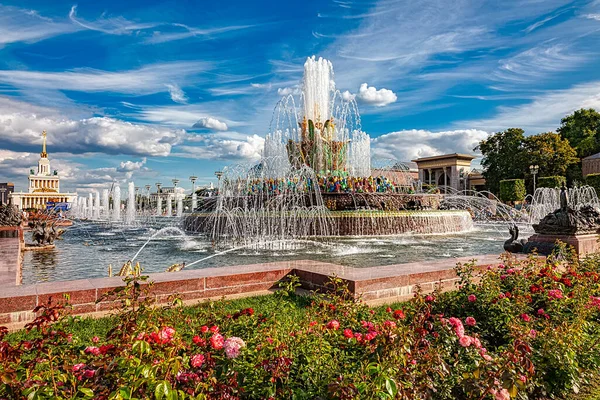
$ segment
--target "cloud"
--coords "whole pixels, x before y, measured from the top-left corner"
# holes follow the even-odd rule
[[[0,70],[0,82],[18,87],[39,90],[47,89],[56,90],[65,90],[87,92],[112,92],[138,95],[165,92],[169,88],[164,82],[177,82],[198,81],[197,76],[210,68],[210,64],[197,61],[181,62],[160,63],[145,66],[137,69],[118,72],[105,71],[88,68],[82,68],[58,72],[46,72],[22,70]]]
[[[51,19],[39,15],[36,11],[7,6],[0,4],[0,46],[7,44],[21,42],[31,43],[59,35],[77,31],[78,29],[69,23],[57,22]]]
[[[522,105],[510,107],[503,106],[496,109],[496,115],[491,118],[458,122],[454,125],[470,126],[491,131],[499,131],[514,127],[523,128],[529,133],[537,133],[547,131],[553,131],[559,127],[562,118],[580,108],[589,108],[600,109],[600,80],[574,86],[568,89],[549,91],[534,96],[531,102]]]
[[[152,28],[161,24],[155,23],[137,23],[129,21],[122,17],[106,18],[103,17],[93,22],[86,21],[77,17],[77,6],[73,5],[69,13],[69,19],[75,24],[85,29],[116,35],[129,34],[135,31],[143,30]]]
[[[196,122],[193,126],[193,128],[200,128],[213,130],[220,131],[225,131],[229,128],[226,123],[212,117],[203,117]]]
[[[272,86],[272,84],[270,83],[265,84],[257,83],[251,83],[251,87],[260,89],[264,89],[268,91],[271,90]]]
[[[166,84],[167,89],[168,88],[170,95],[171,98],[174,102],[183,104],[187,103],[187,98],[185,94],[181,88],[174,84]]]
[[[348,102],[353,100],[356,98],[356,94],[353,94],[346,90],[347,91],[345,91],[341,93],[342,97],[343,100]]]
[[[266,24],[238,25],[234,25],[201,29],[188,26],[184,24],[177,23],[173,24],[169,24],[172,30],[165,32],[155,31],[151,37],[146,40],[146,43],[151,44],[155,44],[191,38],[213,39],[215,36],[237,31],[244,30],[261,26]]]
[[[434,132],[426,130],[418,130],[414,129],[388,133],[372,139],[371,146],[374,158],[393,159],[403,161],[409,161],[416,158],[453,153],[460,153],[473,154],[473,150],[481,140],[487,138],[488,133],[482,130],[468,129]]]
[[[190,146],[186,145],[178,146],[177,151],[172,154],[174,156],[190,158],[196,158],[216,160],[241,161],[251,162],[260,160],[264,144],[264,138],[257,135],[247,136],[244,138],[225,138],[219,134],[212,134],[208,135],[198,135],[192,140],[200,145],[198,146]]]
[[[117,169],[118,172],[128,172],[137,171],[141,169],[146,163],[147,160],[145,156],[141,161],[135,162],[128,160],[124,162],[121,162],[118,168]]]
[[[361,102],[379,107],[385,106],[394,102],[397,100],[397,96],[393,91],[383,88],[378,90],[374,87],[369,87],[366,83],[361,84],[358,92],[357,97]]]
[[[20,102],[0,97],[0,135],[4,143],[11,144],[15,147],[20,146],[37,146],[41,141],[40,133],[47,129],[49,146],[56,145],[60,150],[73,153],[102,152],[109,154],[126,154],[148,156],[168,156],[173,146],[181,142],[185,135],[185,131],[169,129],[158,126],[143,125],[106,117],[94,117],[75,120],[64,117],[57,111],[47,108],[32,106],[27,103]]]
[[[297,86],[291,87],[278,88],[277,92],[279,96],[287,96],[291,94],[294,95],[299,95],[301,92],[300,88],[296,85]]]
[[[600,14],[587,14],[583,17],[590,19],[600,21]]]

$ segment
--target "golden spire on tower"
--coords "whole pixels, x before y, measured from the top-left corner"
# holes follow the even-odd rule
[[[40,154],[41,158],[47,158],[46,143],[46,138],[47,134],[45,130],[42,132],[43,142],[43,146],[42,151]]]

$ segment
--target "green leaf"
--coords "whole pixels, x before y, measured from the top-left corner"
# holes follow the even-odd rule
[[[393,399],[397,394],[398,390],[396,383],[393,379],[389,378],[385,380],[385,386],[387,391]]]
[[[94,395],[94,391],[88,388],[80,388],[79,391],[83,393],[86,397],[93,397]]]

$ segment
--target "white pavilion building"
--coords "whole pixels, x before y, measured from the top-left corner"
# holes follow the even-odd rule
[[[77,193],[60,193],[60,177],[57,171],[52,171],[50,167],[50,163],[46,149],[46,133],[44,130],[42,134],[43,140],[43,146],[38,163],[37,174],[32,168],[28,177],[28,192],[14,192],[10,194],[11,203],[15,205],[22,210],[33,208],[45,210],[48,203],[69,203],[69,205],[76,201]]]

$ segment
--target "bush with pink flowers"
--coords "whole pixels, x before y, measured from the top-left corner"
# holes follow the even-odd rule
[[[585,384],[599,366],[598,346],[600,342],[600,259],[540,262],[532,258],[522,262],[508,261],[480,272],[469,265],[459,265],[456,270],[461,280],[455,292],[417,293],[411,301],[387,307],[371,308],[352,297],[340,279],[332,278],[328,295],[296,296],[297,278],[292,277],[282,290],[268,296],[230,301],[217,301],[184,308],[175,297],[169,306],[154,306],[145,295],[144,276],[127,277],[126,286],[109,295],[122,301],[122,308],[111,318],[96,320],[68,316],[63,306],[50,303],[37,307],[38,317],[24,331],[10,334],[0,327],[0,399],[147,399],[372,399],[529,399],[556,398]]]

